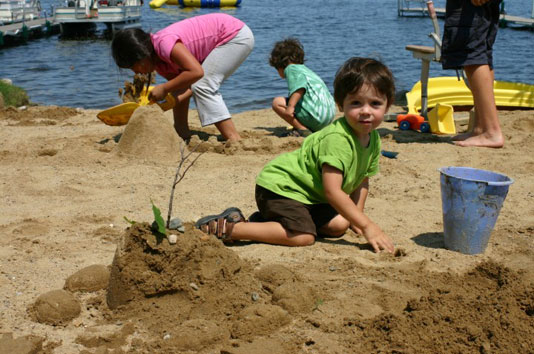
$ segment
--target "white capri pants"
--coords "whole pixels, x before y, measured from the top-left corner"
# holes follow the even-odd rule
[[[231,118],[231,116],[219,90],[221,85],[246,59],[254,47],[254,37],[252,32],[248,26],[244,25],[235,37],[228,42],[214,49],[206,58],[202,64],[204,75],[201,79],[194,83],[191,88],[202,127],[209,125]]]

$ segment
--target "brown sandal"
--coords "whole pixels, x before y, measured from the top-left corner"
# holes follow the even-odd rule
[[[214,235],[218,238],[224,241],[229,241],[233,230],[234,225],[239,222],[244,222],[245,218],[242,213],[238,208],[232,207],[227,209],[220,214],[207,216],[200,219],[195,223],[195,227],[210,235]]]

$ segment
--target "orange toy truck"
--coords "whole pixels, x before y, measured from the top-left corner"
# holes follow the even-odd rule
[[[430,126],[423,116],[415,114],[398,114],[397,117],[397,122],[399,129],[404,130],[416,130],[425,133],[430,131]]]

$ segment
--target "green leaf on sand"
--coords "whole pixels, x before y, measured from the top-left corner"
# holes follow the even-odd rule
[[[161,215],[161,213],[160,209],[155,206],[152,200],[151,199],[153,213],[154,215],[155,221],[158,227],[157,231],[162,234],[166,236],[166,232],[165,223]]]

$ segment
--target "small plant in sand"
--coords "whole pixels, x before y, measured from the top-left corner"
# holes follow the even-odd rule
[[[154,221],[152,225],[152,229],[157,239],[157,242],[160,243],[164,237],[168,238],[170,243],[172,244],[176,243],[176,235],[167,235],[167,229],[179,229],[181,225],[181,220],[177,219],[171,220],[175,190],[178,183],[182,181],[187,172],[204,152],[198,153],[195,157],[190,159],[191,155],[197,150],[200,144],[198,144],[186,154],[185,149],[186,144],[180,143],[180,160],[178,164],[172,185],[168,209],[167,219],[165,222],[161,214],[161,210],[156,206],[152,200],[151,201],[154,218]],[[124,218],[129,224],[135,224],[136,222],[125,217]],[[170,225],[176,220],[175,225]]]

